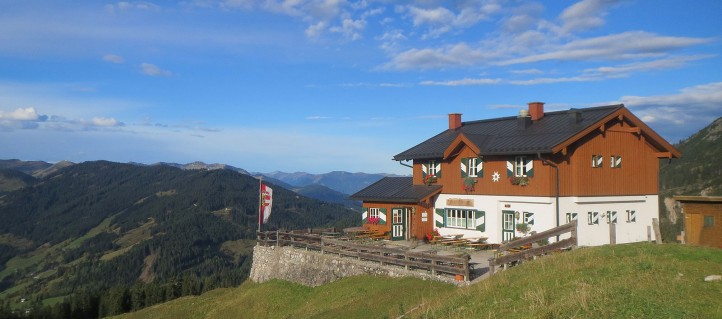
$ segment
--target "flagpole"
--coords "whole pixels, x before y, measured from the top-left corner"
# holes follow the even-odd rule
[[[259,202],[258,209],[258,230],[259,234],[261,230],[262,214],[263,208],[261,205],[262,205],[262,195],[263,197],[262,188],[262,176],[260,176],[259,179],[259,197],[258,204]]]

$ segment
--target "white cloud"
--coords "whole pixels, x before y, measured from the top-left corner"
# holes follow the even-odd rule
[[[110,127],[121,126],[125,125],[123,123],[118,121],[114,118],[96,117],[94,117],[91,122],[93,126],[106,127]]]
[[[340,27],[333,27],[329,30],[332,32],[341,33],[345,35],[347,39],[356,40],[362,38],[362,32],[366,26],[366,21],[361,19],[359,20],[347,19],[343,19],[342,23]]]
[[[605,24],[604,16],[607,14],[607,9],[619,2],[615,0],[582,0],[569,7],[562,12],[560,18],[562,22],[561,31],[565,34],[582,31],[601,26]]]
[[[115,63],[116,64],[120,64],[124,63],[124,58],[118,55],[112,54],[107,54],[103,56],[103,60],[107,62]]]
[[[141,63],[140,68],[141,66],[141,72],[146,75],[151,76],[172,76],[173,74],[172,72],[165,70],[164,70],[153,64],[147,63]]]
[[[427,8],[416,5],[412,5],[405,7],[398,7],[396,11],[406,11],[411,18],[414,27],[428,26],[428,32],[425,36],[434,37],[438,37],[443,34],[458,29],[464,29],[475,25],[480,21],[489,19],[491,15],[501,10],[501,6],[494,2],[488,1],[468,1],[459,3],[458,14],[445,7],[441,6]]]
[[[19,121],[35,121],[41,118],[41,116],[37,112],[34,107],[30,107],[26,108],[19,108],[9,112],[0,111],[0,119],[4,120]]]
[[[125,12],[131,10],[158,10],[161,8],[157,5],[149,2],[141,1],[137,1],[129,2],[125,1],[121,1],[113,4],[107,4],[105,7],[108,12],[112,13]]]
[[[475,78],[477,79],[469,78],[465,78],[460,80],[440,81],[423,81],[419,84],[430,86],[455,86],[478,85],[482,85],[499,84],[501,81],[501,79],[495,78],[496,79],[484,78]]]
[[[642,31],[630,31],[622,33],[571,41],[545,53],[529,55],[524,57],[510,59],[500,62],[501,65],[507,65],[554,60],[623,60],[654,57],[662,55],[672,51],[695,45],[711,42],[713,39],[685,37],[662,36]]]
[[[515,74],[542,74],[545,72],[543,71],[535,68],[533,69],[515,70],[511,70],[510,73]]]
[[[594,74],[603,75],[608,77],[627,76],[631,73],[635,72],[652,71],[656,71],[668,69],[679,68],[685,66],[692,61],[714,57],[711,55],[697,55],[695,56],[674,56],[650,61],[638,62],[616,66],[607,66],[589,69],[585,69],[583,73],[590,74]]]
[[[326,22],[320,21],[320,22],[308,26],[305,31],[306,36],[310,38],[316,38],[320,37],[323,32],[326,28],[327,27]]]
[[[464,43],[458,44],[437,49],[413,49],[402,52],[394,56],[392,60],[383,67],[387,69],[398,69],[402,70],[415,69],[439,69],[449,67],[455,67],[464,66],[487,63],[494,57],[491,53],[475,49]]]

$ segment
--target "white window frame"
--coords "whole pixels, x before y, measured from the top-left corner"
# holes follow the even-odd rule
[[[478,177],[477,170],[478,161],[479,159],[475,157],[471,157],[473,158],[468,158],[467,167],[467,176],[470,177]]]
[[[571,223],[573,221],[578,220],[578,213],[566,213],[566,221],[567,223]]]
[[[379,218],[379,216],[380,208],[368,208],[368,218]]]
[[[608,224],[612,223],[612,219],[614,218],[613,224],[614,223],[615,225],[617,222],[616,218],[617,212],[617,211],[607,211],[607,224]]]
[[[621,168],[622,164],[622,157],[618,155],[612,155],[610,158],[610,167],[613,168]]]
[[[588,212],[588,225],[598,225],[599,223],[599,217],[598,219],[599,213],[597,212]]]
[[[446,227],[452,228],[471,229],[476,229],[476,210],[456,209],[445,209]]]
[[[401,209],[392,209],[392,224],[401,224],[403,221],[403,210]]]
[[[603,167],[603,156],[601,155],[592,155],[592,168],[599,168]]]
[[[628,210],[626,211],[627,215],[627,223],[636,223],[636,211],[634,210]]]
[[[523,223],[529,225],[529,217],[533,216],[535,214],[531,212],[523,212]],[[533,225],[532,223],[531,225]]]
[[[436,160],[430,160],[428,163],[428,170],[427,175],[430,176],[436,176],[437,172],[436,168],[437,164]]]
[[[515,157],[514,166],[514,176],[517,177],[525,177],[527,176],[526,165],[526,157],[524,156],[517,156]]]

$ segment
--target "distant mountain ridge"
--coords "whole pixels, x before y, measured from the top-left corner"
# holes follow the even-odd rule
[[[268,176],[282,181],[294,186],[301,187],[311,185],[322,185],[345,194],[353,194],[387,176],[397,176],[399,175],[378,173],[379,174],[360,173],[362,172],[353,173],[342,171],[335,171],[323,174],[313,174],[302,172],[298,172],[290,173],[277,171],[269,173],[263,173],[264,176]]]

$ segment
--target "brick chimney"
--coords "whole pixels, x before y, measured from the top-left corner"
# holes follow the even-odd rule
[[[461,119],[462,115],[463,114],[457,113],[450,113],[452,114],[448,114],[449,120],[449,129],[451,130],[455,130],[461,127],[462,125]]]
[[[532,121],[536,121],[540,119],[544,116],[544,103],[542,102],[530,102],[529,104],[528,102],[529,112]]]

